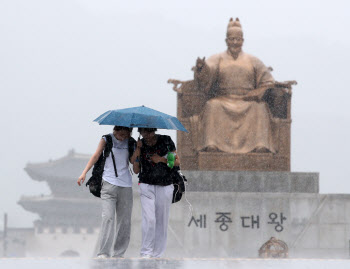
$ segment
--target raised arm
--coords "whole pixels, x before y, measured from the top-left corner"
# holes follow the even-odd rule
[[[206,61],[204,56],[203,59],[202,59],[198,57],[196,61],[196,65],[191,69],[194,71],[194,79],[200,89],[205,90],[206,90],[211,83],[211,74],[210,69]]]
[[[142,142],[140,141],[140,137],[137,142],[136,141],[134,145],[135,149],[132,156],[130,156],[129,160],[131,164],[135,164],[134,163],[138,156],[139,158],[140,154],[140,149],[142,145]]]
[[[137,145],[135,150],[134,153],[130,159],[130,161],[133,165],[133,170],[135,174],[137,174],[139,173],[141,169],[140,158],[141,149],[142,145],[142,140],[141,142],[140,137],[137,142]]]
[[[102,153],[103,149],[104,150],[106,143],[104,139],[102,137],[101,141],[100,141],[96,151],[92,156],[86,166],[81,175],[78,179],[77,182],[79,186],[85,181],[86,175],[88,172],[97,161]]]
[[[220,55],[213,55],[206,60],[204,56],[202,59],[197,57],[196,64],[192,69],[194,72],[194,80],[199,90],[206,93],[209,93],[218,78],[218,71],[220,60]]]

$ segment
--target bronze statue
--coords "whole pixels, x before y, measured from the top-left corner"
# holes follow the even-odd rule
[[[191,132],[197,132],[198,141],[196,146],[197,150],[208,151],[221,151],[231,153],[245,153],[254,151],[259,152],[276,152],[275,139],[275,130],[271,118],[267,103],[262,100],[266,90],[274,87],[274,80],[268,68],[257,58],[242,51],[242,47],[244,40],[241,25],[238,19],[234,21],[231,19],[228,26],[226,40],[227,50],[221,53],[212,56],[207,60],[198,58],[194,71],[194,77],[199,87],[205,91],[212,98],[208,100],[201,114],[191,118]]]
[[[186,82],[171,80],[167,81],[174,84],[174,91],[187,96],[181,100],[182,114],[180,118],[187,118],[191,136],[193,151],[198,152],[220,152],[234,154],[259,153],[270,153],[275,154],[279,151],[280,119],[286,119],[288,114],[287,107],[291,91],[291,85],[296,84],[295,80],[282,83],[276,82],[271,74],[272,68],[266,66],[256,57],[242,51],[242,46],[244,41],[242,28],[239,19],[234,20],[231,18],[227,29],[226,40],[227,50],[221,53],[213,55],[207,59],[198,57],[194,69],[194,80]],[[186,103],[187,98],[193,99]]]

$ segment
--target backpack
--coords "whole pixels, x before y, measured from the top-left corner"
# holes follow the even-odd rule
[[[187,181],[186,177],[182,174],[179,166],[175,166],[177,167],[173,167],[171,174],[172,179],[173,181],[174,189],[173,194],[172,203],[175,203],[181,200],[182,196],[182,195],[185,191],[185,185]]]
[[[107,134],[107,135],[102,136],[106,138],[106,143],[105,148],[97,161],[94,165],[92,172],[92,175],[88,181],[87,180],[86,186],[89,186],[89,189],[92,194],[97,197],[101,197],[102,181],[102,177],[106,160],[110,153],[112,154],[112,158],[116,177],[118,177],[118,175],[116,167],[114,155],[112,151],[113,145],[113,143],[111,135]],[[132,156],[133,152],[135,149],[135,141],[133,138],[129,138],[128,143],[129,156]]]
[[[174,166],[171,170],[170,175],[174,188],[173,194],[172,203],[175,203],[181,200],[182,196],[182,195],[185,191],[185,184],[187,184],[187,180],[185,176],[182,173],[179,166]],[[166,138],[164,142],[167,146],[169,152],[171,150],[170,145],[171,138],[169,136],[165,136]]]

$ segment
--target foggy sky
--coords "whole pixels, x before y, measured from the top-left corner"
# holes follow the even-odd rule
[[[194,78],[191,69],[197,57],[209,56],[226,50],[224,39],[229,17],[240,17],[245,39],[243,50],[258,57],[268,66],[272,66],[274,70],[272,74],[277,81],[298,80],[298,85],[293,88],[292,105],[292,172],[320,172],[320,189],[322,193],[350,193],[350,186],[348,172],[349,162],[350,113],[348,108],[349,90],[348,82],[350,55],[350,38],[348,32],[350,28],[349,5],[347,1],[198,1],[182,1],[52,0],[2,0],[0,4],[0,30],[1,150],[0,222],[5,211],[9,213],[10,226],[29,227],[37,216],[27,212],[16,204],[21,195],[50,194],[46,184],[32,181],[23,169],[28,162],[42,162],[63,157],[73,148],[80,153],[93,154],[101,136],[113,128],[99,125],[91,121],[106,110],[145,105],[176,116],[176,96],[170,85],[166,83],[169,78],[188,80]],[[166,131],[175,139],[175,131]],[[73,181],[72,188],[77,188]]]

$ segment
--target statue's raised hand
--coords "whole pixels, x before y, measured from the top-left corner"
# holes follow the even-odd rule
[[[196,66],[195,66],[197,71],[201,71],[204,66],[206,65],[205,58],[204,56],[202,60],[199,56],[196,61]]]
[[[205,57],[202,58],[198,57],[196,61],[196,65],[191,69],[194,71],[194,79],[197,84],[197,88],[199,88],[204,91],[209,90],[209,87],[211,84],[208,79],[209,79],[210,75],[210,69],[207,63],[206,62]]]

